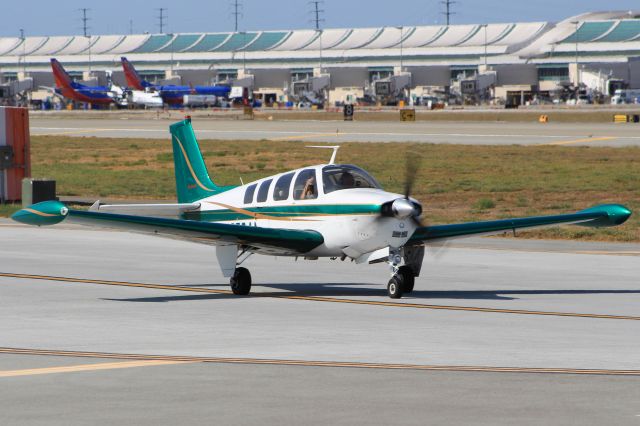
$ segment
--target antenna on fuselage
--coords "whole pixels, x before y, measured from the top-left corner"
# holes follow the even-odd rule
[[[341,147],[339,146],[305,146],[308,148],[315,148],[328,149],[332,149],[333,151],[329,164],[334,164],[338,149]]]

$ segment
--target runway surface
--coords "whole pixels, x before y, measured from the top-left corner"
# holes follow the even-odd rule
[[[459,122],[424,122],[404,123],[400,122],[274,121],[216,120],[199,118],[194,120],[194,128],[201,139],[299,140],[307,142],[403,142],[502,145],[557,145],[580,146],[640,146],[640,137],[635,124],[565,123]],[[171,120],[112,119],[53,119],[31,117],[31,134],[36,135],[66,135],[72,137],[90,136],[109,137],[166,138]]]
[[[640,245],[486,239],[463,240],[439,257],[428,256],[414,293],[396,302],[387,298],[383,287],[388,277],[386,267],[326,261],[298,261],[253,256],[246,263],[254,278],[253,297],[233,297],[216,266],[214,248],[172,240],[72,227],[28,228],[0,221],[2,242],[0,277],[0,375],[3,405],[0,420],[3,424],[84,424],[108,417],[113,424],[175,424],[211,422],[222,424],[429,424],[458,423],[491,424],[639,424],[640,371]]]

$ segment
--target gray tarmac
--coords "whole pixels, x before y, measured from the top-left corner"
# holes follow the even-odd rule
[[[417,122],[411,123],[376,121],[357,122],[329,121],[258,121],[197,118],[193,123],[199,139],[212,139],[287,140],[309,142],[400,142],[499,145],[550,145],[585,146],[640,146],[640,137],[637,130],[638,126],[631,123],[624,124],[604,123],[546,123],[492,122]],[[35,116],[30,119],[32,135],[66,135],[70,137],[96,136],[107,137],[168,138],[168,127],[172,121],[161,119],[120,118],[116,119],[95,119],[81,118],[55,119]]]
[[[223,292],[229,286],[216,267],[214,248],[180,241],[73,227],[29,228],[2,221],[0,225],[0,348],[51,349],[50,355],[18,354],[12,349],[0,353],[0,423],[5,424],[252,424],[638,424],[640,420],[640,245],[491,239],[461,240],[444,251],[430,251],[414,292],[394,304],[386,296],[387,268],[381,265],[357,265],[326,260],[310,261],[252,256],[246,263],[254,278],[253,297],[237,297]],[[142,360],[120,359],[98,354],[88,358],[79,355],[86,352],[142,355]],[[144,356],[185,357],[158,365]],[[602,375],[585,374],[597,368]]]

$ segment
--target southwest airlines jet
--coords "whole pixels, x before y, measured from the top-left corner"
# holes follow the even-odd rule
[[[184,95],[210,95],[220,97],[228,97],[231,89],[227,86],[195,86],[195,87],[180,85],[155,85],[143,79],[132,64],[123,56],[121,60],[127,84],[130,89],[141,90],[153,90],[159,92],[164,102],[168,104],[182,104]]]
[[[105,86],[88,86],[75,82],[66,71],[57,59],[52,58],[51,63],[56,87],[55,92],[67,98],[75,101],[101,105],[107,105],[118,101],[116,97],[122,97],[122,90],[114,86],[109,87]]]

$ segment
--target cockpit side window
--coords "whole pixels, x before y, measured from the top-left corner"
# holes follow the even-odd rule
[[[348,165],[331,165],[323,168],[323,189],[325,194],[339,190],[357,188],[381,188],[377,181],[365,171],[357,167]]]
[[[295,181],[294,188],[294,200],[315,199],[318,197],[318,186],[315,169],[305,169],[300,172],[297,177]]]
[[[244,204],[251,204],[253,201],[254,195],[257,185],[258,184],[254,184],[247,187],[244,197]]]
[[[259,189],[258,188],[257,202],[266,202],[269,189],[269,188],[273,180],[274,179],[269,179],[261,183]]]
[[[273,195],[274,200],[277,201],[287,200],[289,197],[289,192],[292,180],[295,173],[289,173],[280,177],[276,182]]]

